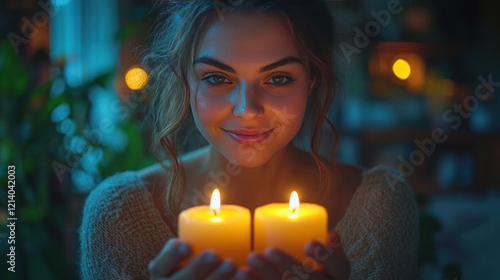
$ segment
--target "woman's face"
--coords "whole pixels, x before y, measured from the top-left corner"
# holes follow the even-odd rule
[[[191,93],[191,106],[195,122],[200,131],[213,147],[232,163],[245,167],[255,167],[263,165],[290,142],[298,131],[303,121],[307,100],[312,87],[308,61],[299,52],[292,40],[292,36],[283,19],[257,11],[243,13],[234,11],[223,14],[223,18],[215,17],[207,27],[199,42],[193,63],[194,71],[194,80],[190,81]]]

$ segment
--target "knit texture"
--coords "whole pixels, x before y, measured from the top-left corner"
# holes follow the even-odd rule
[[[147,264],[157,255],[168,239],[176,236],[154,206],[153,198],[149,192],[143,185],[135,172],[127,172],[114,175],[101,183],[97,188],[93,190],[87,199],[84,207],[82,224],[80,229],[81,259],[81,265],[80,270],[82,279],[149,279],[149,274],[147,270]]]
[[[149,279],[147,265],[160,251],[168,239],[177,236],[167,222],[164,215],[155,208],[153,198],[134,171],[117,174],[102,182],[88,197],[85,204],[80,232],[81,257],[80,272],[82,279]],[[417,209],[411,188],[397,173],[389,169],[378,167],[364,173],[362,182],[356,191],[344,216],[334,229],[340,234],[343,248],[351,264],[351,275],[349,279],[417,279]]]
[[[386,280],[397,279],[412,280],[418,277],[417,259],[418,215],[416,204],[411,187],[400,175],[393,170],[381,167],[377,167],[364,174],[362,183],[356,191],[344,216],[334,229],[341,235],[342,246],[351,264],[351,274],[349,279],[382,279]]]

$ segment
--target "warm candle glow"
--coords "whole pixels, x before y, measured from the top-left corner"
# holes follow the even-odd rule
[[[218,189],[215,189],[213,192],[211,199],[210,206],[210,212],[214,214],[214,216],[217,216],[219,214],[221,202],[220,195],[220,193]]]
[[[268,247],[274,247],[283,250],[299,261],[308,257],[304,251],[304,246],[309,242],[315,240],[325,244],[326,240],[328,220],[328,215],[326,210],[323,206],[311,203],[301,202],[299,210],[299,198],[296,191],[291,194],[289,203],[272,203],[255,208],[253,230],[254,250],[262,254]]]
[[[182,211],[179,216],[179,231],[178,235],[180,240],[187,242],[192,246],[192,256],[182,262],[181,267],[189,264],[198,254],[207,249],[211,249],[217,252],[221,259],[229,258],[233,259],[238,266],[243,267],[246,263],[246,259],[251,250],[251,214],[249,209],[235,205],[221,204],[220,194],[219,190],[215,189],[212,194],[210,206],[206,205],[195,206]]]
[[[298,195],[296,191],[293,191],[290,197],[289,206],[290,210],[290,214],[295,214],[298,212],[299,206],[299,200]]]

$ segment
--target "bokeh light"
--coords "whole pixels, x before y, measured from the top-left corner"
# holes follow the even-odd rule
[[[138,90],[143,88],[146,84],[148,80],[148,75],[145,70],[139,67],[131,67],[127,72],[125,76],[125,80],[128,87],[133,90]]]
[[[402,80],[405,80],[410,76],[411,70],[410,64],[405,60],[403,59],[399,59],[395,61],[392,67],[393,71],[396,76],[397,77]]]

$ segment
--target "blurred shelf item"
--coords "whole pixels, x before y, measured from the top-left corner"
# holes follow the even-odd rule
[[[388,165],[398,170],[410,183],[416,192],[435,193],[466,190],[481,191],[500,187],[500,134],[478,134],[467,131],[453,131],[438,129],[424,129],[404,130],[365,130],[359,132],[359,146],[361,157],[361,166],[373,166],[379,164]]]

